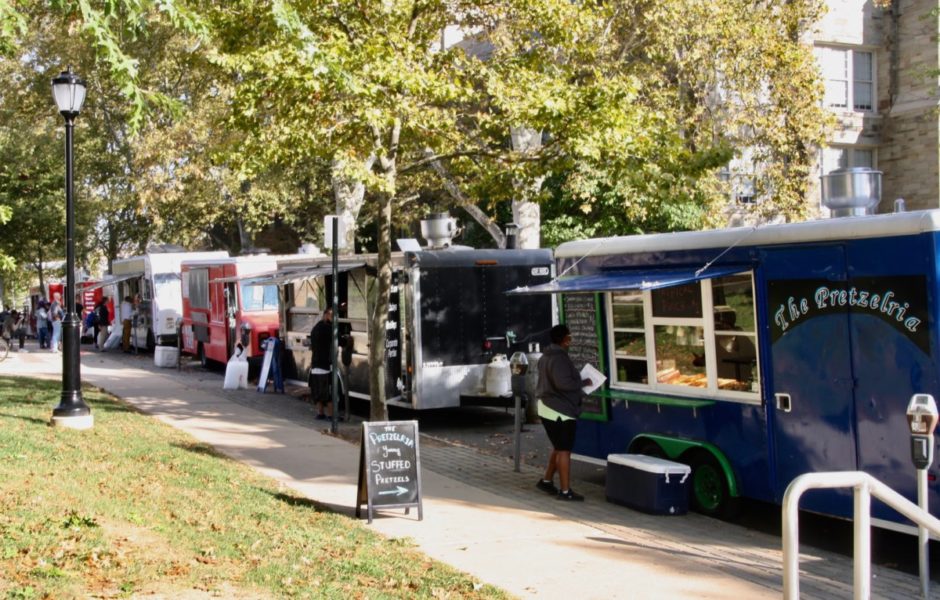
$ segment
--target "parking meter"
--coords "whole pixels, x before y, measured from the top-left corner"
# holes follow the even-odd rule
[[[528,360],[524,352],[518,351],[510,357],[511,382],[514,399],[514,472],[520,472],[521,438],[524,406],[522,400],[525,394],[525,376],[528,370],[529,364]]]
[[[528,369],[528,360],[524,352],[515,352],[510,359],[510,367],[512,375],[520,376],[520,375],[524,376]]]
[[[938,410],[934,398],[928,394],[915,394],[910,400],[907,410],[907,418],[911,435],[911,454],[914,465],[918,470],[927,469],[933,461],[933,434],[938,422]]]
[[[927,468],[932,464],[934,443],[933,434],[938,422],[938,410],[934,398],[928,394],[914,394],[911,399],[906,412],[911,436],[911,450],[912,460],[917,471],[917,487],[918,505],[924,512],[929,512],[928,495]],[[929,536],[926,527],[918,526],[918,533],[920,582],[921,586],[921,595],[925,600],[929,598]]]

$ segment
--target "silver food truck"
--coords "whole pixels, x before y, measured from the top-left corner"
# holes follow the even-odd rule
[[[550,280],[554,269],[551,250],[493,249],[478,250],[451,244],[456,222],[445,213],[422,223],[422,232],[430,241],[428,248],[392,253],[393,278],[386,329],[386,397],[389,404],[417,410],[474,405],[509,405],[513,401],[508,389],[500,391],[486,385],[485,377],[495,360],[508,367],[504,357],[547,344],[554,317],[552,297],[510,298],[504,292],[520,285],[536,285]],[[301,263],[292,260],[271,277],[258,279],[259,286],[273,281],[282,287],[281,336],[284,342],[283,365],[285,377],[306,383],[311,361],[309,334],[333,295],[331,258],[317,257]],[[370,317],[376,305],[376,254],[345,257],[339,262],[337,316],[341,335],[349,341],[342,370],[350,397],[369,400]]]

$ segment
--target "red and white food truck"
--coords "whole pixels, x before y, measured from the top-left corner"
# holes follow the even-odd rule
[[[251,278],[277,270],[278,256],[258,255],[183,261],[181,266],[183,311],[182,324],[182,351],[198,358],[204,366],[209,362],[226,363],[239,342],[246,348],[249,359],[259,359],[263,354],[262,344],[266,339],[277,334],[279,325],[278,285],[251,285]]]

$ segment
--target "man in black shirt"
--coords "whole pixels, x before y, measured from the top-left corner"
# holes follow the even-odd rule
[[[106,335],[110,321],[110,316],[107,304],[109,299],[106,296],[101,298],[95,308],[96,317],[93,321],[94,341],[95,348],[104,349],[104,340],[108,335],[101,336],[99,332],[104,331]]]
[[[321,320],[316,323],[311,332],[311,346],[312,356],[310,376],[308,381],[311,391],[312,398],[317,408],[318,413],[316,417],[319,421],[332,417],[332,406],[330,390],[331,377],[332,327],[333,311],[332,307],[327,307],[323,312]]]

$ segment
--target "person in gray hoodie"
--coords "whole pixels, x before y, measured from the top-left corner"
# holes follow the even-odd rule
[[[570,489],[570,461],[576,433],[577,419],[581,412],[582,388],[590,384],[590,380],[583,379],[568,354],[572,339],[569,327],[557,324],[550,332],[551,345],[546,349],[538,363],[538,382],[536,393],[539,416],[553,447],[544,476],[535,486],[539,489],[554,495],[560,500],[573,501],[583,501],[583,497]],[[559,489],[554,484],[554,476],[557,471],[559,478]]]

